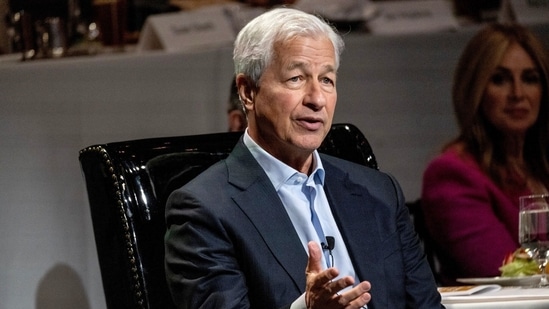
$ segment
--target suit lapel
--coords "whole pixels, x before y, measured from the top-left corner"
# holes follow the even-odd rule
[[[229,172],[229,183],[241,189],[241,192],[233,197],[235,201],[251,220],[274,256],[292,279],[296,289],[303,293],[306,280],[305,275],[305,269],[307,262],[307,253],[303,248],[294,227],[268,177],[240,140],[227,161]],[[362,185],[350,179],[349,175],[328,160],[322,160],[326,173],[325,189],[335,220],[344,239],[354,267],[360,280],[373,280],[382,284],[376,287],[380,290],[386,284],[386,280],[383,267],[379,264],[383,259],[384,250],[381,246],[382,242],[376,217],[378,215],[379,203]],[[366,230],[368,235],[363,235]]]
[[[305,283],[305,269],[308,257],[303,247],[287,213],[268,177],[241,141],[235,147],[232,155],[226,160],[229,171],[229,182],[243,190],[233,197],[235,201],[255,225],[255,227],[262,237],[272,253],[292,279],[296,288],[303,294]]]
[[[326,173],[325,190],[335,219],[339,229],[345,242],[354,267],[360,280],[370,280],[375,277],[379,280],[384,280],[383,268],[379,263],[383,258],[379,256],[384,252],[380,246],[381,241],[376,218],[377,212],[377,202],[373,196],[369,194],[368,189],[355,182],[350,179],[348,174],[330,163],[326,160],[322,160]],[[363,233],[367,230],[367,236]]]

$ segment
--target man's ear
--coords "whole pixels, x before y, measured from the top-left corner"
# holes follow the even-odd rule
[[[236,83],[240,100],[243,105],[246,109],[252,109],[253,107],[254,100],[256,88],[254,83],[249,78],[242,74],[239,74],[236,78]]]

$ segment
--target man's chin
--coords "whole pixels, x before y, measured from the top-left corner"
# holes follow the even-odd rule
[[[301,145],[299,145],[303,150],[307,150],[311,152],[319,148],[322,143],[324,139],[324,135],[318,134],[317,135],[307,136],[302,137],[299,143]]]

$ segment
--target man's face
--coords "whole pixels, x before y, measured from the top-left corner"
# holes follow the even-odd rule
[[[276,157],[287,163],[297,156],[308,156],[314,150],[319,147],[331,126],[337,99],[335,57],[333,45],[327,37],[321,39],[301,37],[296,37],[287,41],[276,43],[274,47],[274,55],[270,64],[265,69],[259,81],[259,85],[247,106],[250,110],[248,114],[250,119],[249,133],[254,140],[267,151]]]

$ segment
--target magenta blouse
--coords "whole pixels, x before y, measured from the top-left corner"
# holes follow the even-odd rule
[[[477,277],[489,277],[501,275],[499,269],[505,256],[519,247],[518,234],[519,196],[530,194],[526,187],[518,188],[512,192],[504,192],[482,171],[471,155],[458,154],[454,149],[449,149],[431,162],[424,173],[421,203],[428,231],[434,239],[441,252],[442,284],[454,284],[454,278]]]

